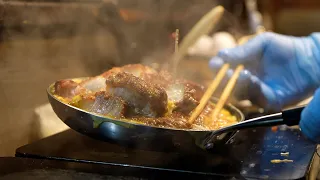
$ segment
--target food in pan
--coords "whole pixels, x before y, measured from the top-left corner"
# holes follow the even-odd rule
[[[99,115],[152,126],[170,128],[186,129],[205,130],[213,130],[236,123],[238,119],[225,109],[222,110],[218,118],[214,119],[210,119],[210,126],[204,125],[215,106],[212,102],[209,102],[193,124],[189,124],[188,120],[191,114],[198,104],[205,91],[205,87],[190,81],[182,79],[174,79],[167,71],[157,71],[147,66],[139,64],[126,65],[126,66],[113,68],[97,76],[85,79],[61,80],[56,82],[52,90],[55,97],[64,102],[81,109]]]

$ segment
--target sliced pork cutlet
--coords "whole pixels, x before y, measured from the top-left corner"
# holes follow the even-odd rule
[[[55,85],[55,93],[60,96],[66,98],[71,98],[82,93],[93,93],[105,90],[106,86],[105,81],[106,83],[106,78],[110,76],[111,75],[121,72],[125,72],[133,75],[140,78],[144,79],[144,80],[149,82],[153,81],[157,81],[160,85],[160,83],[164,83],[163,78],[159,78],[159,74],[153,69],[147,66],[144,66],[140,64],[134,64],[130,65],[126,65],[122,67],[117,67],[113,68],[98,76],[92,77],[82,81],[82,82],[78,83],[72,80],[61,80],[56,82]]]
[[[144,80],[129,73],[124,72],[120,72],[109,76],[106,81],[107,86],[106,91],[112,95],[122,98],[129,106],[130,113],[128,116],[142,115],[144,117],[161,117],[166,113],[167,109],[167,95],[164,89],[154,84],[144,81]]]
[[[168,96],[168,100],[174,104],[174,109],[172,110],[176,111],[181,112],[185,114],[188,114],[197,107],[205,91],[204,87],[190,81],[180,80],[178,80],[173,83],[168,85],[166,88],[166,92]]]
[[[83,80],[82,82],[78,83],[72,80],[61,80],[56,82],[54,86],[55,90],[55,94],[64,98],[72,98],[77,95],[88,93],[93,93],[101,91],[105,91],[105,86],[106,88],[105,81],[106,80],[104,77],[100,76],[96,76],[88,79]]]
[[[70,99],[79,94],[85,92],[85,90],[84,89],[80,87],[78,83],[72,80],[60,80],[56,82],[55,81],[54,88],[54,94],[62,97],[68,99]]]
[[[79,82],[79,86],[82,86],[80,87],[84,89],[89,93],[93,93],[103,91],[105,91],[106,86],[105,83],[106,80],[105,77],[101,76],[96,76],[85,80],[80,83]]]
[[[160,86],[165,87],[171,79],[171,75],[167,72],[163,71],[158,72],[152,68],[151,67],[139,64],[129,64],[131,65],[127,65],[120,67],[116,67],[111,69],[107,71],[100,75],[106,78],[111,75],[114,74],[121,72],[125,72],[131,74],[144,80],[153,84],[156,84]]]
[[[143,74],[148,73],[157,73],[154,69],[150,68],[150,67],[139,64],[131,64],[120,67],[115,67],[101,74],[101,76],[105,77],[106,78],[111,75],[114,74],[121,72],[125,72],[133,75],[137,77],[142,77]]]
[[[81,97],[74,105],[79,108],[87,111],[90,112],[105,116],[107,116],[119,119],[124,117],[124,115],[126,108],[125,103],[121,98],[114,96],[110,95],[107,93],[103,91],[99,92],[98,92],[90,94],[81,95]]]

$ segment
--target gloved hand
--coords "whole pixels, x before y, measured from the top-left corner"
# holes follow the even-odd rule
[[[230,49],[226,49],[219,52],[217,56],[210,61],[210,67],[217,70],[221,67],[223,63],[229,63],[234,65],[243,63],[246,68],[239,77],[236,89],[240,90],[242,98],[251,100],[254,103],[270,110],[279,111],[284,107],[296,103],[313,94],[315,90],[320,84],[320,33],[314,33],[307,37],[296,37],[286,36],[268,32],[261,34],[250,40],[242,46]],[[305,135],[314,140],[319,140],[320,134],[320,92],[317,92],[313,100],[303,112],[301,123],[301,129]],[[232,74],[231,68],[228,72],[229,78]]]
[[[303,134],[310,139],[318,143],[320,143],[320,88],[318,88],[315,93],[312,100],[311,101],[302,112],[300,124],[300,128]]]

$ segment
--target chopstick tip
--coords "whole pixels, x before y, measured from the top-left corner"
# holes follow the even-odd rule
[[[224,9],[225,10],[223,6],[219,5],[220,6],[216,6],[215,8],[217,11],[222,13],[223,11],[224,13]]]

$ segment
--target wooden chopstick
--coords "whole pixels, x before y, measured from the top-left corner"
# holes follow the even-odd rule
[[[244,68],[244,66],[242,65],[238,65],[234,73],[230,79],[228,83],[223,91],[221,96],[214,109],[212,113],[212,119],[218,118],[217,117],[221,110],[224,106],[233,89],[240,74],[240,73]],[[207,125],[210,126],[210,122],[207,122]]]
[[[222,80],[226,73],[229,67],[229,64],[224,64],[219,71],[217,75],[212,82],[206,91],[201,99],[199,104],[195,109],[191,115],[189,119],[189,124],[193,124],[193,123],[195,120],[203,110],[209,100],[212,96],[212,95]]]
[[[179,29],[176,29],[175,34],[175,44],[174,53],[178,53],[179,43]]]
[[[179,51],[176,53],[174,53],[170,60],[173,73],[174,76],[176,76],[176,73],[179,63],[183,57],[187,54],[189,48],[203,35],[208,34],[211,30],[215,28],[216,26],[220,21],[223,15],[225,10],[222,5],[220,5],[215,7],[210,11],[203,16],[192,28],[183,39],[179,45]]]
[[[222,94],[215,107],[211,114],[211,118],[206,118],[205,123],[207,127],[211,127],[211,120],[217,118],[217,116],[220,112],[221,110],[224,106],[234,87],[241,72],[244,68],[244,66],[242,65],[238,65],[235,71],[222,93]],[[224,64],[224,65],[219,72],[215,79],[214,79],[202,98],[201,99],[199,104],[193,112],[190,117],[189,122],[192,125],[194,121],[199,115],[203,110],[209,100],[224,76],[226,72],[229,67],[229,64]],[[252,36],[247,36],[249,37],[243,37],[238,44],[240,45],[246,42]],[[257,33],[254,35],[252,37],[258,34],[265,32],[265,28],[260,28],[262,29],[258,29]]]

